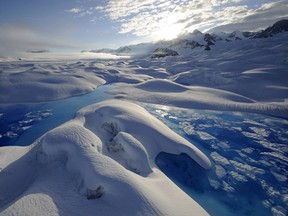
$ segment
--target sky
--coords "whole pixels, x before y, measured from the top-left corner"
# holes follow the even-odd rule
[[[223,31],[230,32],[236,30],[257,30],[265,28],[279,20],[288,17],[288,0],[282,0],[273,1],[263,0],[150,0],[0,0],[0,56],[6,56],[14,53],[35,50],[44,50],[67,52],[77,52],[84,50],[103,48],[116,48],[120,46],[138,43],[172,39],[185,32],[191,32],[196,29],[204,32],[209,31]]]

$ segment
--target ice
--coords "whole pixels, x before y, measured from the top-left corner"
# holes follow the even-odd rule
[[[271,171],[271,172],[276,179],[280,182],[284,182],[287,181],[287,176],[283,175],[272,170]]]
[[[242,134],[249,138],[259,140],[263,140],[261,141],[265,140],[261,134],[253,133],[245,131],[243,131]]]
[[[269,200],[265,200],[262,202],[264,207],[267,208],[271,208],[271,202],[270,204]]]
[[[269,149],[276,152],[280,152],[280,153],[284,151],[285,153],[285,148],[287,148],[285,144],[273,143],[270,142],[266,140],[260,140],[256,142],[258,143],[265,148]]]
[[[13,132],[14,131],[9,131],[5,133],[4,136],[6,136],[10,138],[13,138],[18,137],[18,134]]]
[[[252,152],[256,149],[250,148],[245,148],[243,149],[242,150],[242,151],[248,154],[254,153]]]
[[[235,168],[238,172],[244,175],[246,175],[251,178],[254,179],[256,179],[256,176],[260,174],[264,174],[265,172],[264,170],[256,167],[251,166],[247,164],[245,164],[232,160],[230,160],[230,162]]]
[[[225,169],[220,165],[215,165],[215,170],[216,168],[215,172],[218,178],[221,179],[227,175],[227,173]]]
[[[196,131],[195,131],[193,126],[188,122],[183,122],[182,121],[181,126],[185,132],[186,134],[191,135],[195,135],[196,133]]]
[[[221,183],[218,181],[214,179],[210,179],[209,177],[208,181],[209,179],[209,183],[211,187],[215,189],[219,189],[221,187]]]
[[[248,180],[245,176],[238,173],[239,172],[232,171],[230,173],[229,171],[229,176],[230,176],[235,180],[241,182],[247,182]]]
[[[223,190],[227,192],[231,192],[230,193],[235,191],[235,190],[232,186],[227,183],[228,182],[223,181],[222,184],[223,182]]]
[[[262,126],[264,125],[260,123],[250,119],[245,119],[243,122],[243,123],[248,124],[250,124],[258,126]]]
[[[218,153],[215,151],[210,154],[210,155],[215,162],[221,165],[229,165],[230,163],[228,159],[222,156]]]
[[[275,206],[277,207],[272,207],[271,211],[272,211],[273,216],[283,216],[287,215],[287,210],[281,206]]]
[[[267,158],[272,157],[280,161],[282,161],[286,163],[287,165],[288,163],[288,157],[284,156],[283,154],[276,152],[261,152],[262,155],[268,156],[269,157]]]
[[[206,132],[200,131],[196,133],[200,136],[200,139],[205,140],[215,140],[216,138]]]
[[[253,133],[255,133],[261,136],[267,138],[268,136],[269,138],[270,132],[263,128],[254,127],[250,127],[251,130],[255,132]]]
[[[26,113],[20,113],[23,111],[19,111],[15,110],[17,111],[13,111],[6,116],[10,115],[15,116],[13,115],[20,116],[16,118],[22,119],[17,121],[13,120],[13,121],[8,123],[4,123],[6,120],[5,118],[2,125],[1,132],[3,133],[2,137],[3,136],[7,138],[12,139],[19,137],[25,131],[29,129],[38,122],[39,122],[45,118],[47,118],[52,115],[52,110],[48,110],[40,111],[42,110],[33,111]],[[10,108],[7,108],[7,112],[9,112]]]
[[[24,126],[26,127],[22,127],[23,132],[24,131],[32,127],[33,126]]]

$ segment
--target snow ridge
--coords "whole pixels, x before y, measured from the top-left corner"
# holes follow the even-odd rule
[[[74,119],[45,134],[34,143],[33,152],[26,147],[8,147],[19,151],[21,156],[30,159],[34,158],[31,163],[20,164],[16,161],[3,160],[1,165],[4,169],[5,173],[11,172],[9,179],[12,185],[4,188],[0,186],[2,199],[6,200],[8,193],[19,180],[15,169],[11,169],[11,162],[16,167],[23,169],[22,178],[33,176],[33,180],[28,186],[18,191],[21,195],[13,200],[13,204],[7,206],[5,202],[0,204],[3,215],[21,211],[27,214],[35,213],[44,214],[48,212],[58,212],[62,215],[80,215],[97,210],[108,215],[181,215],[208,215],[200,206],[173,183],[155,166],[155,158],[161,151],[175,154],[186,153],[205,169],[209,169],[211,165],[210,161],[199,149],[171,130],[141,107],[133,103],[116,100],[111,100],[89,106],[80,110]],[[71,190],[67,195],[68,202],[73,202],[73,205],[69,205],[58,208],[64,202],[59,198],[63,191]],[[46,199],[45,204],[37,205],[38,201],[33,206],[33,200]],[[72,178],[68,185],[60,185],[68,177]],[[31,167],[37,167],[36,176],[31,174]],[[52,187],[49,192],[40,188]],[[6,150],[1,148],[0,155]],[[73,213],[69,214],[72,207]],[[52,200],[47,199],[50,196]]]

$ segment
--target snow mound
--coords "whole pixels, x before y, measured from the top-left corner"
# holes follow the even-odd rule
[[[99,86],[105,83],[106,81],[92,73],[86,73],[84,69],[87,67],[87,63],[83,63],[79,62],[75,63],[44,63],[40,62],[30,63],[11,63],[0,63],[0,88],[1,92],[0,99],[0,103],[29,102],[38,102],[55,100],[88,93],[92,91]]]
[[[84,116],[85,120],[85,127],[97,134],[103,142],[113,139],[121,132],[125,132],[126,139],[134,140],[133,137],[137,139],[140,143],[135,144],[133,141],[128,143],[139,146],[138,148],[144,150],[140,146],[144,145],[150,160],[153,164],[156,157],[162,151],[175,154],[186,153],[204,168],[210,168],[211,165],[209,160],[194,146],[186,140],[171,130],[165,125],[154,117],[141,107],[133,103],[116,100],[113,100],[104,102],[84,108],[78,112],[78,117]],[[124,135],[121,133],[122,141]],[[96,120],[98,124],[95,124]]]
[[[205,87],[201,87],[195,86],[194,87],[186,86],[176,83],[172,81],[168,80],[152,79],[154,80],[149,80],[139,84],[134,85],[133,87],[139,89],[144,90],[147,92],[160,93],[183,93],[178,95],[183,97],[184,98],[199,98],[203,97],[204,98],[206,97],[208,100],[216,97],[220,100],[224,100],[236,102],[242,102],[251,103],[256,102],[251,99],[238,94],[222,90]],[[213,100],[210,101],[213,102]]]
[[[167,80],[153,79],[155,80],[150,80],[136,85],[135,87],[146,91],[157,92],[182,92],[188,90],[188,88],[182,85]]]
[[[155,158],[161,152],[177,154],[186,153],[204,169],[211,168],[211,162],[200,150],[183,138],[175,133],[141,107],[133,103],[116,100],[111,100],[89,106],[80,110],[74,119],[45,134],[30,147],[6,147],[0,149],[0,155],[6,157],[1,157],[0,166],[4,169],[0,174],[9,176],[10,187],[2,187],[8,183],[6,178],[0,178],[1,199],[0,206],[0,211],[8,215],[14,212],[46,214],[50,212],[56,215],[85,215],[98,212],[104,215],[209,215],[200,206],[166,177],[155,164]],[[17,194],[8,194],[13,186],[19,184],[19,176],[23,179],[30,179],[24,187],[16,189]],[[15,150],[19,152],[18,157],[11,158],[8,153]]]
[[[126,99],[143,102],[185,108],[200,109],[219,110],[252,112],[282,117],[287,118],[287,106],[283,103],[262,103],[245,96],[230,91],[200,86],[185,86],[170,80],[156,79],[143,82],[139,84],[121,85],[107,91],[116,98]]]

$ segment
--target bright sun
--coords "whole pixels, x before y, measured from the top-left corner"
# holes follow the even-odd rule
[[[174,25],[170,25],[172,26],[166,26],[160,29],[157,34],[158,39],[170,40],[175,38],[181,33],[182,29],[181,27]]]
[[[183,24],[177,23],[175,23],[175,16],[171,16],[170,14],[170,16],[166,18],[161,20],[158,24],[158,31],[157,31],[153,34],[153,38],[154,38],[157,40],[170,40],[175,38],[182,32],[184,27]]]

